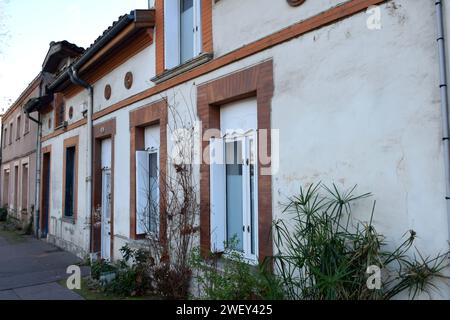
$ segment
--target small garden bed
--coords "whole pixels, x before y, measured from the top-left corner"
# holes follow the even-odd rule
[[[131,297],[114,294],[108,293],[104,291],[101,287],[98,287],[96,283],[93,283],[91,277],[81,279],[81,290],[71,290],[76,293],[86,300],[119,300],[158,300],[153,296],[141,296]],[[66,280],[64,279],[58,282],[61,286],[66,287]]]

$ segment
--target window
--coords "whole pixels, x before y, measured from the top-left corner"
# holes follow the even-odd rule
[[[7,132],[8,134],[7,128],[4,128],[4,136],[2,137],[3,139],[2,138],[3,142],[3,148],[6,148],[7,142]]]
[[[257,231],[258,225],[257,221],[256,162],[256,135],[253,130],[243,135],[226,136],[221,139],[212,139],[211,144],[211,188],[212,220],[212,243],[215,251],[223,251],[226,247],[242,252],[248,260],[257,260]]]
[[[76,184],[75,186],[76,162],[75,164],[76,158],[76,149],[75,145],[70,147],[66,148],[66,152],[65,175],[65,184],[64,197],[65,201],[64,210],[64,217],[69,218],[74,218],[75,202],[75,190]]]
[[[160,189],[159,180],[159,126],[151,126],[145,129],[145,141],[146,151],[136,151],[136,184],[137,204],[136,202],[137,218],[136,225],[137,227],[136,234],[158,234],[159,230],[159,224],[160,202],[159,193]]]
[[[26,116],[25,119],[24,130],[24,134],[30,133],[29,132],[30,128],[30,124],[28,116]]]
[[[15,166],[14,169],[14,208],[16,215],[16,217],[19,217],[19,175],[19,166]]]
[[[22,189],[21,191],[21,195],[22,205],[21,203],[22,210],[27,210],[28,206],[28,164],[23,164],[22,167],[22,180],[21,185]]]
[[[17,118],[17,122],[16,135],[16,140],[20,139],[21,134],[20,129],[21,131],[21,118],[20,114]]]
[[[158,234],[159,216],[159,181],[158,166],[159,156],[157,150],[153,150],[149,151],[137,151],[136,156],[137,170],[136,174],[137,188],[137,234],[144,234],[148,233],[153,234]]]
[[[9,140],[9,144],[12,144],[13,140],[13,124],[11,121],[10,125]]]
[[[8,170],[4,170],[3,187],[3,207],[9,207],[9,185],[10,173],[9,168]]]
[[[56,120],[55,127],[57,128],[63,125],[65,120],[65,105],[64,103],[60,103],[56,111]]]
[[[170,69],[188,61],[198,55],[202,52],[201,29],[201,0],[165,0],[164,5],[164,18],[165,22],[164,26],[165,50],[165,63],[166,69]]]

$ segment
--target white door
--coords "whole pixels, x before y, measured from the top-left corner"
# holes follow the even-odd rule
[[[102,188],[101,211],[101,257],[106,260],[110,260],[111,256],[111,207],[112,187],[111,183],[112,151],[112,143],[111,139],[105,139],[102,142],[101,150],[102,149],[101,159],[102,167]]]
[[[110,260],[111,246],[111,170],[108,168],[104,168],[102,171],[102,213],[101,211],[102,217],[101,240],[101,253],[102,259]]]

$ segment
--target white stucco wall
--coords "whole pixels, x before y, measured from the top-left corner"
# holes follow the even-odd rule
[[[86,208],[86,160],[86,131],[85,127],[81,127],[53,138],[43,143],[43,147],[51,145],[50,199],[49,234],[49,240],[75,253],[79,256],[84,258],[89,251],[89,241],[90,233],[88,224],[89,220]],[[64,161],[64,140],[79,135],[78,154],[77,199],[77,207],[75,224],[63,219],[63,212],[62,203],[64,195],[63,186],[63,181],[64,173],[63,169]]]
[[[260,0],[224,0],[213,2],[213,35],[214,55],[220,56],[225,54],[244,45],[255,41],[298,22],[306,19],[348,1],[349,0],[321,0],[307,1],[298,7],[291,7],[286,1]]]
[[[384,234],[389,242],[400,244],[402,235],[409,229],[414,229],[418,235],[417,246],[428,256],[448,249],[448,219],[446,211],[444,165],[442,149],[442,136],[435,27],[434,2],[398,0],[380,6],[382,15],[382,30],[369,30],[366,26],[367,15],[362,13],[260,53],[105,116],[96,123],[116,117],[114,202],[115,240],[116,258],[120,258],[118,251],[129,236],[130,154],[129,111],[165,96],[183,114],[196,109],[196,87],[201,84],[263,61],[273,58],[275,89],[272,105],[272,129],[280,129],[280,169],[273,177],[272,182],[274,218],[280,217],[286,198],[297,192],[300,186],[318,182],[335,183],[344,190],[358,184],[357,193],[373,192],[373,196],[354,208],[356,219],[368,220],[374,199],[377,203],[374,222],[379,232]],[[229,31],[236,25],[250,23],[252,14],[244,10],[239,13],[233,8],[248,5],[229,0],[218,2],[214,7],[216,53],[223,53],[244,42],[247,34],[256,35],[251,30],[240,27],[241,32]],[[66,134],[52,140],[52,185],[52,197],[61,186],[62,159],[54,158],[57,153],[62,154],[62,142]],[[298,10],[298,20],[324,9],[325,4],[332,6],[340,1],[307,1]],[[228,7],[234,11],[233,26],[220,27],[227,20],[217,15]],[[79,179],[79,211],[83,209],[83,179]],[[52,213],[57,214],[61,197],[55,194],[52,204]],[[85,163],[80,151],[79,177],[83,177]],[[85,131],[80,127],[80,150],[83,150]],[[291,16],[276,24],[279,28],[295,19]],[[450,289],[443,288],[440,297],[450,297]],[[124,69],[117,73],[118,83],[122,83]],[[258,25],[261,35],[268,31],[264,25]],[[86,236],[87,231],[76,231],[78,237]]]

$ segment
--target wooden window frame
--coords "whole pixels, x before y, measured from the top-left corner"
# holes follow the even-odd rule
[[[77,212],[78,206],[77,208],[78,196],[78,172],[79,150],[79,136],[75,136],[64,140],[63,157],[63,187],[62,191],[63,195],[62,200],[62,217],[63,221],[68,222],[75,224],[77,220]],[[67,149],[71,147],[75,147],[74,172],[74,195],[73,199],[74,203],[73,216],[69,217],[65,216],[65,208],[66,204],[65,201],[66,179],[66,163]]]
[[[20,114],[18,116],[17,114],[16,121],[16,139],[15,139],[16,141],[20,140],[21,136],[21,123],[22,118]]]
[[[159,100],[132,111],[130,113],[130,131],[131,137],[130,160],[130,238],[135,240],[142,239],[146,236],[136,234],[136,151],[145,150],[145,128],[152,125],[160,125],[160,131],[159,163],[160,183],[160,200],[166,197],[161,197],[165,192],[165,180],[167,172],[167,102],[164,100]],[[160,237],[162,241],[166,230],[165,219],[160,217]],[[165,211],[165,206],[164,201],[160,201],[160,214],[162,215]]]
[[[203,134],[209,129],[215,129],[220,130],[220,106],[254,96],[257,101],[257,115],[258,131],[267,129],[267,143],[265,147],[270,158],[271,154],[271,102],[274,90],[273,69],[273,61],[270,60],[209,82],[197,88],[197,102],[198,114],[202,123]],[[257,183],[258,193],[258,241],[259,245],[258,256],[261,263],[267,257],[273,256],[273,245],[271,237],[272,219],[272,176],[263,175],[261,171],[269,169],[272,164],[262,164],[258,156],[258,179]],[[209,145],[209,138],[202,137],[202,151],[205,158],[200,167],[200,243],[202,254],[207,255],[211,252],[210,225],[210,176],[209,153],[205,152]]]
[[[166,71],[165,65],[164,24],[164,0],[155,0],[155,4],[156,44],[156,76],[160,75]],[[202,52],[212,54],[213,50],[212,23],[212,0],[201,0],[201,34]]]

